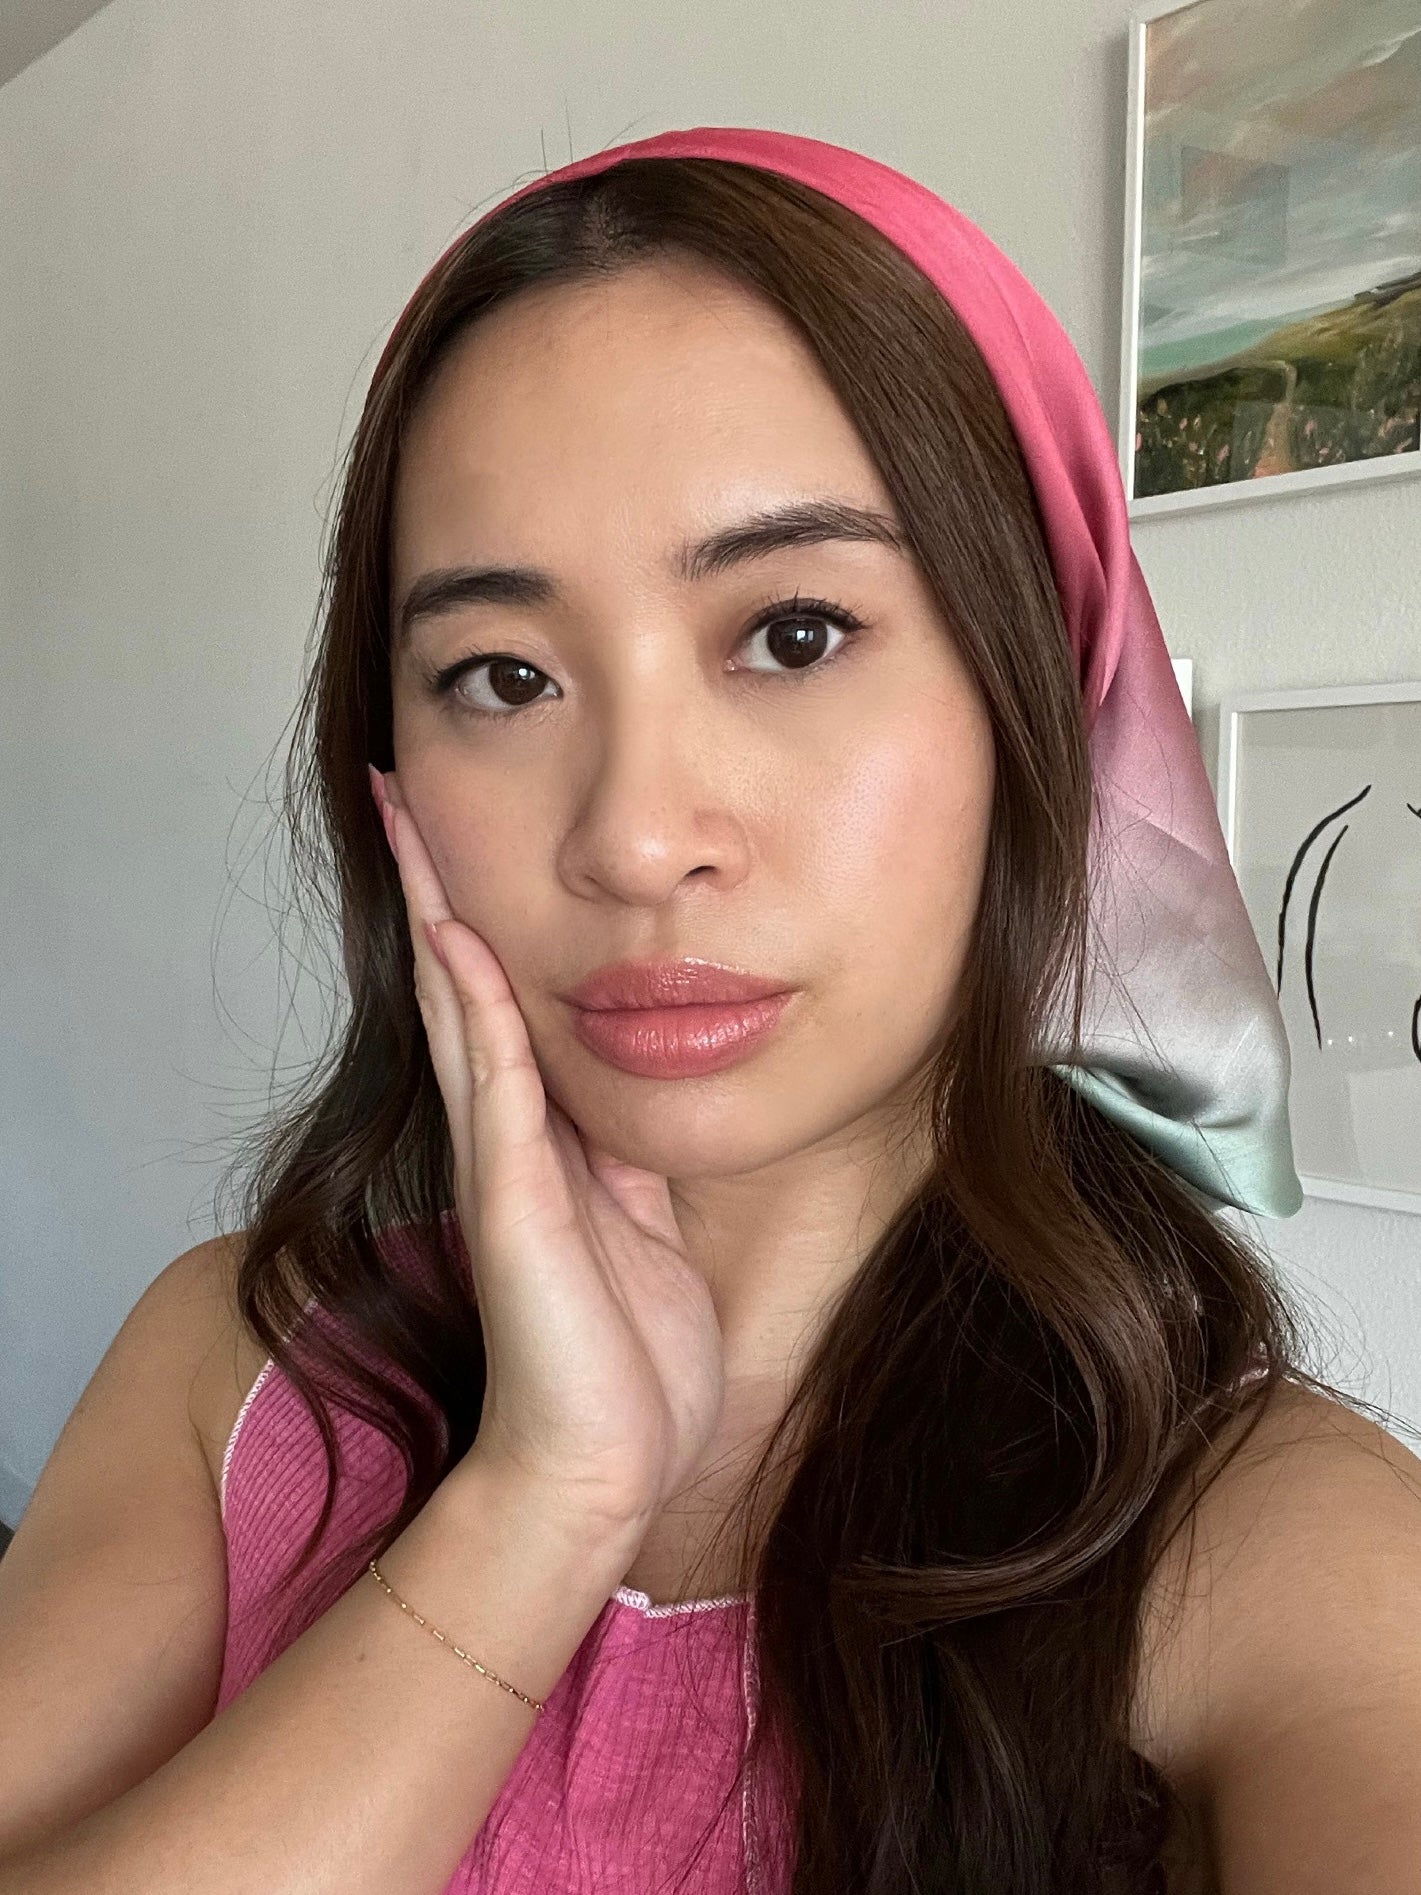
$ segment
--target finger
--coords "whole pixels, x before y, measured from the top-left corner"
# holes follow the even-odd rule
[[[593,1144],[582,1130],[552,1098],[547,1099],[548,1127],[579,1194],[592,1207],[600,1200],[653,1235],[682,1249],[682,1238],[671,1206],[669,1186],[665,1178],[628,1164]]]
[[[436,1065],[450,1118],[458,1182],[473,1232],[481,1238],[523,1219],[534,1204],[567,1215],[569,1197],[546,1135],[546,1098],[523,1017],[500,962],[478,933],[451,915],[442,882],[408,809],[395,802],[392,826],[409,900],[418,976],[426,982],[422,1002],[434,1016],[439,1048]],[[477,1246],[484,1257],[498,1251],[497,1237]]]
[[[390,798],[388,821],[392,849],[398,864],[414,958],[416,993],[425,1025],[432,1060],[446,1107],[457,1169],[470,1170],[474,1161],[472,1142],[473,1085],[468,1064],[464,1008],[451,975],[438,958],[425,931],[425,922],[436,923],[449,915],[449,902],[411,816]]]
[[[478,934],[455,918],[437,924],[437,937],[463,1013],[466,1057],[472,1080],[473,1132],[481,1162],[490,1164],[503,1187],[545,1171],[552,1150],[548,1135],[548,1101],[521,1010],[498,958]]]
[[[580,1133],[570,1116],[549,1096],[546,1103],[548,1133],[567,1169],[569,1179],[579,1191],[585,1191],[592,1180]]]
[[[665,1179],[621,1161],[591,1144],[579,1126],[550,1098],[548,1102],[548,1125],[579,1194],[592,1208],[606,1205],[653,1234],[680,1247],[682,1238],[671,1211],[669,1189]]]
[[[642,1229],[680,1251],[684,1250],[684,1241],[675,1218],[667,1178],[635,1166],[584,1140],[587,1165],[593,1177],[624,1212]]]

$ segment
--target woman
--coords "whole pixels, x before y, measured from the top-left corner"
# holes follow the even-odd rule
[[[598,154],[517,193],[451,246],[394,327],[353,442],[330,564],[325,636],[305,703],[302,789],[329,837],[352,1012],[332,1059],[260,1153],[242,1232],[179,1257],[140,1300],[65,1430],[0,1572],[0,1892],[657,1890],[1061,1892],[1217,1888],[1263,1895],[1421,1887],[1421,1463],[1313,1381],[1267,1266],[1215,1213],[1295,1211],[1284,1034],[1129,536],[1109,436],[1080,361],[1042,302],[983,234],[919,185],[856,153],[779,134],[702,127]]]

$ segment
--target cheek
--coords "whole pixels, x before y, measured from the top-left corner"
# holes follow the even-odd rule
[[[921,994],[924,1006],[939,1008],[945,987],[954,984],[979,903],[991,816],[994,768],[989,731],[976,721],[952,726],[937,718],[919,730],[898,726],[881,744],[866,746],[851,776],[838,780],[822,825],[821,892],[844,931],[844,972],[861,974],[865,990],[892,981]]]
[[[442,770],[427,765],[407,775],[405,792],[452,909],[492,942],[509,939],[510,922],[517,940],[516,916],[528,912],[528,865],[546,845],[540,814],[526,792],[511,794],[496,782],[473,781],[467,769]]]
[[[892,1084],[895,1075],[919,1066],[951,1019],[981,896],[995,779],[991,734],[985,724],[937,715],[926,729],[903,719],[839,786],[829,822],[824,822],[820,893],[836,976],[825,990],[837,1044],[872,1060],[871,1084]]]

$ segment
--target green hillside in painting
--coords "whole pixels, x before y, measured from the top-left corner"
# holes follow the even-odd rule
[[[1134,494],[1143,497],[1418,450],[1421,445],[1421,271],[1357,295],[1347,304],[1278,329],[1249,349],[1184,376],[1177,374],[1139,383]]]

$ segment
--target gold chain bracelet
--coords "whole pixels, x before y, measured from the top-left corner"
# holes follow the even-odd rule
[[[376,1561],[372,1558],[366,1570],[407,1615],[452,1651],[457,1657],[484,1677],[539,1713],[545,1709],[544,1704],[520,1691],[461,1649],[417,1613],[394,1590],[379,1571]]]

